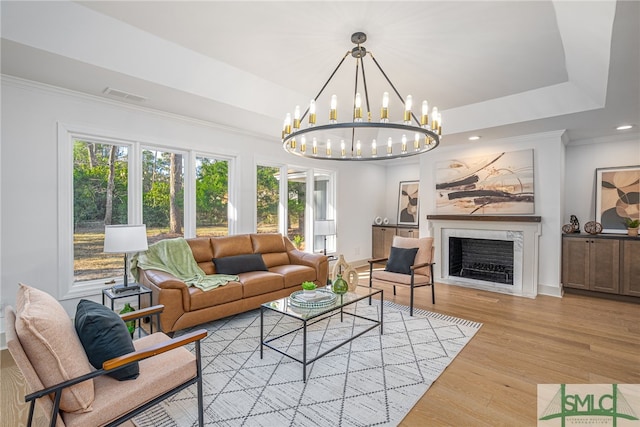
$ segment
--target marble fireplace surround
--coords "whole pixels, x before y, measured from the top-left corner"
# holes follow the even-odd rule
[[[462,286],[532,298],[536,297],[538,293],[538,277],[539,237],[541,233],[541,216],[483,216],[449,215],[428,215],[430,233],[434,238],[435,253],[434,278],[437,282]],[[458,277],[449,275],[449,237],[503,240],[514,242],[514,284],[510,285]]]

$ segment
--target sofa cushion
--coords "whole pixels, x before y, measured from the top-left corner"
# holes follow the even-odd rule
[[[269,253],[263,254],[263,258],[266,265],[269,268],[276,266],[286,265],[290,265],[290,259],[287,252],[278,252],[276,253]]]
[[[258,295],[260,295],[284,289],[284,278],[282,275],[270,272],[255,271],[253,272],[242,273],[239,275],[240,281],[243,286],[243,297],[246,298]]]
[[[267,268],[262,258],[262,254],[245,254],[241,255],[237,255],[220,258],[212,258],[216,268],[216,273],[221,274],[226,274],[235,275],[251,271],[267,271]]]
[[[313,268],[308,266],[288,264],[286,265],[281,265],[269,268],[269,271],[280,274],[284,277],[284,287],[288,288],[300,285],[303,281],[309,281],[313,282],[317,280],[316,270]]]
[[[101,304],[89,300],[81,299],[77,306],[75,321],[76,330],[90,362],[97,369],[101,369],[104,361],[135,351],[131,336],[125,323],[118,314]],[[107,374],[120,381],[138,378],[139,372],[139,366],[137,362]]]
[[[207,308],[243,299],[243,286],[238,282],[229,282],[224,286],[220,286],[214,289],[203,291],[195,287],[189,287],[188,291],[190,296],[188,310],[193,311]]]
[[[374,270],[372,273],[372,282],[380,281],[387,282],[390,284],[395,285],[403,284],[402,285],[411,285],[411,275],[397,273],[380,270]],[[430,284],[430,280],[428,276],[414,274],[414,285],[423,285]]]
[[[211,245],[211,239],[208,237],[198,237],[200,238],[185,239],[191,249],[194,258],[200,268],[207,274],[213,274],[213,265],[210,260],[214,257]]]
[[[411,270],[410,268],[414,263],[418,248],[400,248],[392,246],[385,270],[386,271],[404,274],[411,274]]]
[[[250,254],[254,252],[253,249],[250,235],[246,234],[247,235],[238,235],[218,237],[211,237],[211,243],[213,250],[213,256],[210,258],[220,258],[230,256],[246,254]]]
[[[282,253],[286,253],[286,248],[284,240],[282,234],[276,233],[264,233],[260,234],[251,234],[251,238],[253,250],[254,253],[259,253],[266,254],[278,252]]]
[[[57,300],[48,294],[35,288],[20,284],[17,296],[16,313],[16,332],[18,336],[26,354],[45,387],[49,387],[68,380],[90,373],[92,368],[69,316]],[[94,398],[94,387],[93,380],[88,380],[63,390],[61,397],[60,406],[61,410],[69,412],[81,412],[90,411]]]

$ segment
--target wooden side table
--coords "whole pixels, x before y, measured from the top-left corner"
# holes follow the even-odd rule
[[[115,300],[123,298],[133,297],[137,296],[138,302],[138,310],[141,306],[141,296],[147,294],[149,295],[149,305],[152,306],[153,304],[153,295],[151,289],[140,284],[136,284],[137,288],[130,291],[125,291],[116,293],[112,288],[106,288],[102,290],[102,304],[105,305],[105,297],[110,300],[110,304],[111,310],[114,310],[114,304]],[[149,322],[150,324],[150,333],[153,333],[153,322]]]

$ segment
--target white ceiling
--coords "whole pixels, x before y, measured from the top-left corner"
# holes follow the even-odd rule
[[[369,35],[365,44],[402,95],[411,94],[418,105],[424,98],[443,112],[443,145],[466,143],[472,133],[487,139],[565,129],[571,141],[613,136],[620,123],[640,125],[640,1],[280,1],[159,1],[15,2],[1,1],[2,73],[100,96],[108,86],[146,98],[141,102],[125,102],[248,130],[278,142],[283,118],[298,104],[304,106],[315,96],[345,53],[353,47],[349,35],[358,30]],[[319,102],[319,117],[330,93],[338,93],[339,100],[353,97],[354,62],[350,55]],[[365,67],[374,118],[379,108],[383,79],[371,61]],[[391,119],[400,119],[401,105],[395,99],[391,106]]]

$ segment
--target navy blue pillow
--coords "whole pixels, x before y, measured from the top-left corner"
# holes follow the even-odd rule
[[[135,351],[131,336],[125,323],[118,314],[107,307],[92,301],[81,299],[78,304],[75,319],[75,328],[91,364],[97,369],[101,369],[104,361]],[[108,373],[108,375],[120,381],[138,378],[139,372],[139,366],[137,362],[118,370]]]
[[[262,258],[261,254],[245,254],[219,258],[213,258],[213,261],[216,267],[216,273],[223,274],[235,275],[246,272],[257,271],[268,271],[268,270]]]
[[[405,274],[411,274],[411,270],[410,268],[414,263],[418,248],[400,248],[392,246],[385,270],[386,271]]]

